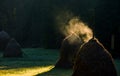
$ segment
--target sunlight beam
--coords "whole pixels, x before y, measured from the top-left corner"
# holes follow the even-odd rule
[[[35,76],[35,75],[43,73],[49,71],[53,68],[55,67],[53,65],[49,65],[49,66],[35,67],[21,68],[12,69],[4,70],[0,70],[0,75],[3,76]]]

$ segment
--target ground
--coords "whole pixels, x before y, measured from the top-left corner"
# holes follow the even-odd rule
[[[72,69],[55,69],[54,66],[57,61],[57,60],[59,56],[59,52],[56,50],[49,49],[35,48],[24,48],[23,50],[24,54],[23,58],[2,58],[2,53],[0,53],[0,76],[71,76],[72,72]],[[120,61],[119,59],[115,59],[115,64],[117,69],[118,75],[119,76],[120,76]]]

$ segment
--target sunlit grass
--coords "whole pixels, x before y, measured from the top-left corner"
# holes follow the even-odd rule
[[[10,69],[4,70],[0,70],[0,76],[35,76],[35,75],[43,73],[51,70],[54,66],[52,65],[48,66],[36,67],[34,67],[22,68]]]

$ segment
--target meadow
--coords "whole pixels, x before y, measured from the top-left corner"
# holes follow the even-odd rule
[[[59,51],[54,49],[55,50],[51,49],[35,48],[25,48],[23,49],[24,55],[22,58],[4,58],[2,57],[2,53],[0,53],[0,76],[71,76],[72,72],[72,69],[58,69],[54,68],[54,66],[57,61],[59,57]],[[118,75],[119,76],[120,76],[120,60],[116,59],[115,60],[115,64],[117,69]]]

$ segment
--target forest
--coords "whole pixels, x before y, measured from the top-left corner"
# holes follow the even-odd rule
[[[112,34],[115,35],[116,37],[116,42],[118,42],[119,44],[119,37],[116,36],[116,35],[120,33],[119,28],[119,17],[120,19],[119,12],[119,2],[116,0],[112,1],[114,0],[106,1],[108,0],[91,0],[93,1],[87,0],[84,1],[80,0],[56,0],[50,0],[52,1],[46,0],[40,0],[42,1],[34,0],[10,0],[12,1],[6,0],[1,0],[0,5],[0,22],[0,27],[6,31],[13,37],[21,43],[24,47],[31,46],[39,47],[54,48],[59,48],[61,40],[61,39],[65,37],[58,31],[61,26],[58,24],[67,22],[68,20],[74,16],[76,16],[80,17],[80,19],[86,23],[94,30],[96,37],[100,39],[106,47],[110,48],[110,39]],[[57,20],[56,18],[61,15],[61,19]],[[118,48],[117,43],[115,47]],[[52,43],[54,45],[51,45],[51,41]],[[52,36],[51,34],[52,32]]]
[[[68,26],[72,24],[69,22],[73,20],[72,19],[76,18],[83,22],[88,27],[92,30],[93,34],[103,45],[110,53],[113,57],[113,58],[118,59],[120,58],[120,13],[120,8],[119,10],[120,5],[120,1],[118,0],[0,0],[0,31],[5,31],[9,36],[12,40],[14,42],[18,42],[21,47],[23,50],[23,52],[26,52],[26,48],[30,48],[34,49],[38,48],[47,49],[56,49],[57,55],[62,45],[62,41],[68,36],[68,32],[66,32],[66,27],[71,29],[72,27]],[[1,43],[2,41],[0,40],[0,54],[2,51],[1,50],[1,46],[3,46]],[[0,59],[0,61],[7,61],[7,59],[4,60],[4,59]],[[116,62],[118,66],[119,61],[116,61]],[[0,32],[0,38],[1,39],[2,36]],[[29,56],[29,52],[25,53]],[[33,57],[35,56],[31,56],[29,57]],[[49,63],[53,64],[52,62]],[[57,57],[54,58],[57,59]],[[1,53],[0,57],[1,58]],[[39,56],[38,59],[39,61]]]

